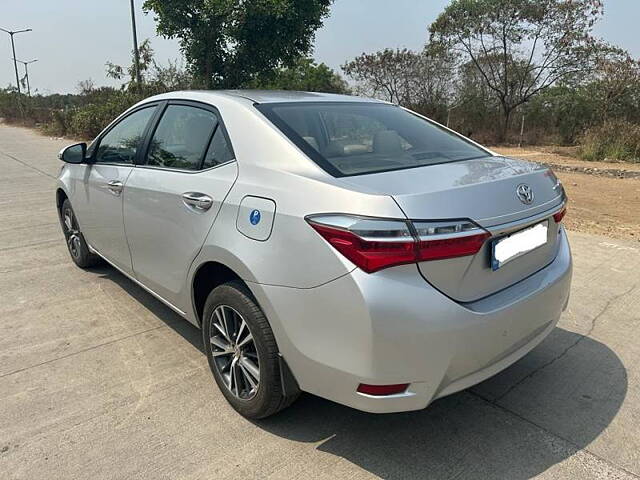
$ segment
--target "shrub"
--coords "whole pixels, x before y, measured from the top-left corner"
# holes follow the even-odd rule
[[[9,89],[4,90],[0,90],[0,117],[9,122],[19,121],[25,117],[24,110],[20,102],[20,97],[16,92]]]
[[[156,84],[144,86],[139,92],[135,89],[118,89],[106,87],[88,89],[79,94],[59,95],[55,94],[46,96],[38,95],[31,97],[20,95],[10,89],[0,90],[0,117],[10,123],[20,123],[27,126],[38,126],[45,134],[59,136],[69,136],[77,138],[90,139],[94,137],[114,119],[124,111],[139,101],[152,95],[168,91],[166,87]]]
[[[72,116],[72,110],[56,109],[50,112],[50,120],[41,126],[43,133],[53,136],[65,136],[69,130],[69,127]]]
[[[115,118],[128,108],[142,99],[146,95],[138,95],[124,91],[116,91],[106,97],[102,96],[98,102],[94,103],[90,103],[72,112],[70,120],[66,134],[74,137],[90,139],[94,137]]]
[[[588,129],[582,137],[580,143],[579,156],[585,160],[617,160],[635,162],[640,162],[640,125],[635,124],[622,120],[614,120]]]

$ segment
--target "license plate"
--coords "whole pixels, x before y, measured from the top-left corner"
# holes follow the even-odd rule
[[[536,225],[496,240],[492,244],[492,249],[491,266],[493,271],[497,270],[507,263],[547,243],[548,221],[545,221]]]

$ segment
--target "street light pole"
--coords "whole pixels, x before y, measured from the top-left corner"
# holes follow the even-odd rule
[[[28,92],[28,96],[30,97],[31,96],[30,89],[30,84],[28,72],[28,65],[32,63],[39,61],[36,59],[29,61],[22,61],[15,58],[13,60],[23,64],[25,69],[25,73]]]
[[[16,59],[14,39],[14,35],[18,33],[33,31],[29,28],[15,31],[8,30],[0,27],[0,31],[1,30],[9,34],[11,38],[11,43],[13,55],[14,63],[14,67],[16,79],[16,84],[19,94],[21,93],[20,86],[19,77]]]
[[[134,57],[136,76],[136,82],[139,89],[141,85],[141,76],[139,59],[139,55],[137,37],[135,17],[135,11],[134,0],[130,0],[131,16],[133,39]]]

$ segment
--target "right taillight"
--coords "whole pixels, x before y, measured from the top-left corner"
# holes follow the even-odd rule
[[[476,254],[491,235],[474,223],[467,220],[456,220],[443,222],[413,222],[418,238],[418,260],[423,261],[452,258]]]
[[[422,261],[451,258],[476,254],[490,234],[469,220],[458,220],[431,222],[411,222],[403,220],[392,220],[336,214],[329,215],[315,215],[307,217],[308,223],[337,250],[361,269],[369,273],[393,266]]]
[[[556,223],[560,223],[566,215],[567,209],[565,205],[562,209],[554,214],[553,217]]]

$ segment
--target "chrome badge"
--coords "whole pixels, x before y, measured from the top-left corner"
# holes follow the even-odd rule
[[[528,205],[532,203],[534,199],[533,189],[527,184],[519,184],[516,189],[517,196],[522,203]]]

